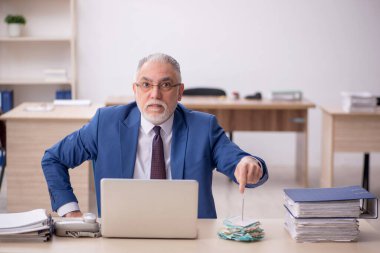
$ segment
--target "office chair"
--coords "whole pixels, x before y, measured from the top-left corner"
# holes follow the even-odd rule
[[[209,88],[206,87],[202,88],[193,88],[185,89],[183,95],[186,96],[226,96],[226,92],[224,90],[217,88]],[[229,133],[230,140],[233,141],[233,133],[231,130]]]
[[[190,89],[185,89],[183,95],[188,96],[226,96],[226,92],[224,90],[216,88],[188,88]]]

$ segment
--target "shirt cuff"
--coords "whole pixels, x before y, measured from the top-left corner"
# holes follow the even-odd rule
[[[64,206],[59,207],[57,211],[58,215],[62,217],[63,216],[70,212],[77,211],[81,210],[80,209],[79,206],[77,202],[69,202],[69,203],[62,205]]]
[[[252,158],[256,161],[257,161],[261,169],[262,168],[263,168],[262,164],[258,159],[253,156],[245,156],[242,158],[241,159],[239,162],[243,160],[244,159],[250,157],[248,158]]]
[[[257,161],[261,169],[262,168],[263,168],[262,164],[259,160],[252,156],[250,157]]]

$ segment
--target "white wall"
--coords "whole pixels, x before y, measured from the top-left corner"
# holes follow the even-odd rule
[[[185,86],[219,86],[230,92],[237,90],[242,96],[258,91],[268,94],[272,89],[301,89],[306,97],[317,104],[326,105],[340,105],[340,91],[369,91],[380,95],[380,1],[374,0],[214,0],[160,0],[100,0],[94,1],[78,0],[78,90],[80,98],[88,98],[97,102],[104,102],[109,95],[132,95],[131,83],[138,60],[151,53],[162,52],[172,55],[180,62]],[[237,133],[236,142],[249,151],[262,156],[271,164],[292,165],[294,156],[294,136],[291,134]],[[318,108],[310,111],[309,146],[309,162],[312,167],[320,167],[321,114]],[[362,166],[361,154],[355,155],[337,155],[336,164]],[[373,156],[373,166],[379,166],[379,156]]]

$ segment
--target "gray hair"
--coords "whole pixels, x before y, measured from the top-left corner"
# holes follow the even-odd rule
[[[171,65],[174,69],[177,75],[177,78],[179,82],[183,82],[181,80],[181,75],[180,66],[178,62],[172,57],[168,55],[161,53],[155,53],[141,59],[139,62],[136,72],[136,78],[142,67],[146,62],[152,62],[150,61],[156,62],[167,63]]]

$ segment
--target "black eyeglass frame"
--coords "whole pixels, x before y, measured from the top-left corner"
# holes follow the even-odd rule
[[[143,82],[143,84],[142,84],[135,82],[134,84],[138,87],[140,87],[143,91],[147,91],[152,90],[154,86],[156,86],[161,90],[165,91],[169,91],[173,88],[181,85],[183,83],[171,84],[167,86],[162,86],[169,83],[170,82],[163,82],[156,85],[151,84],[148,82]],[[148,84],[150,86],[143,86],[144,84]]]

